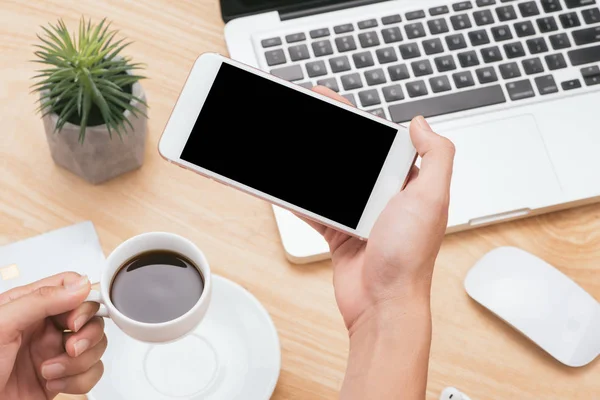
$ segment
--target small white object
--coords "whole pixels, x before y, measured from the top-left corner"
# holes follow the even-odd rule
[[[453,387],[446,387],[442,392],[440,396],[440,400],[471,400],[468,396],[461,392],[457,389]]]
[[[102,358],[105,368],[104,376],[88,395],[88,400],[129,400],[133,399],[154,400],[267,400],[271,397],[279,377],[281,362],[280,343],[276,329],[268,313],[255,297],[237,283],[213,274],[213,295],[208,311],[200,325],[190,334],[177,341],[165,344],[154,344],[137,341],[124,334],[111,320],[107,319],[105,329],[110,344]]]
[[[596,300],[573,281],[561,272],[543,260],[529,253],[514,247],[500,247],[486,254],[468,273],[464,282],[464,286],[469,296],[527,337],[556,359],[567,366],[576,367],[584,366],[594,360],[600,353],[600,306]]]

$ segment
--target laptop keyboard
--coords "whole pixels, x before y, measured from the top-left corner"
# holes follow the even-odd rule
[[[473,0],[352,21],[342,21],[331,26],[317,26],[308,30],[267,34],[259,39],[263,68],[275,75],[303,86],[324,85],[341,94],[356,106],[398,123],[408,121],[417,114],[431,117],[505,103],[529,101],[558,95],[567,91],[584,91],[595,85],[600,85],[600,10],[595,0]]]

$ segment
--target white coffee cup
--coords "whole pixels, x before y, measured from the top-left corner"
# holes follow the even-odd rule
[[[92,290],[86,300],[101,303],[100,310],[95,314],[98,316],[111,318],[122,331],[131,337],[144,342],[159,343],[171,342],[183,337],[194,330],[206,314],[211,299],[211,275],[209,265],[204,255],[198,247],[188,239],[171,233],[161,232],[150,232],[133,237],[120,244],[108,257],[106,267],[101,276],[99,291]],[[125,315],[116,308],[110,297],[110,289],[114,276],[126,262],[139,254],[156,250],[166,250],[181,254],[191,261],[199,270],[204,280],[204,289],[197,303],[183,315],[167,322],[155,323],[140,322]]]

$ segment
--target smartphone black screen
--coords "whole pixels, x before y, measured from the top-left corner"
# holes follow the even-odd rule
[[[356,229],[395,137],[397,130],[233,66],[223,63],[181,155],[181,159],[337,222],[350,228]]]

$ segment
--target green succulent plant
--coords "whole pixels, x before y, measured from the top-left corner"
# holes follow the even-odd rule
[[[33,92],[40,92],[39,109],[43,116],[53,112],[59,116],[54,132],[59,132],[67,122],[80,126],[79,141],[84,142],[87,126],[106,124],[110,138],[115,131],[119,136],[127,132],[126,124],[133,128],[131,122],[123,115],[127,109],[135,116],[145,115],[138,107],[131,105],[134,100],[145,105],[143,100],[132,94],[133,84],[146,77],[136,74],[136,70],[144,68],[141,63],[131,63],[130,58],[119,55],[131,42],[116,38],[118,31],[110,29],[111,23],[103,19],[98,25],[81,18],[79,25],[78,35],[70,35],[65,23],[60,19],[56,26],[48,23],[49,27],[42,27],[44,35],[36,35],[42,43],[36,45],[37,49],[34,53],[37,57],[34,61],[45,65],[34,78],[39,81],[32,86]]]

